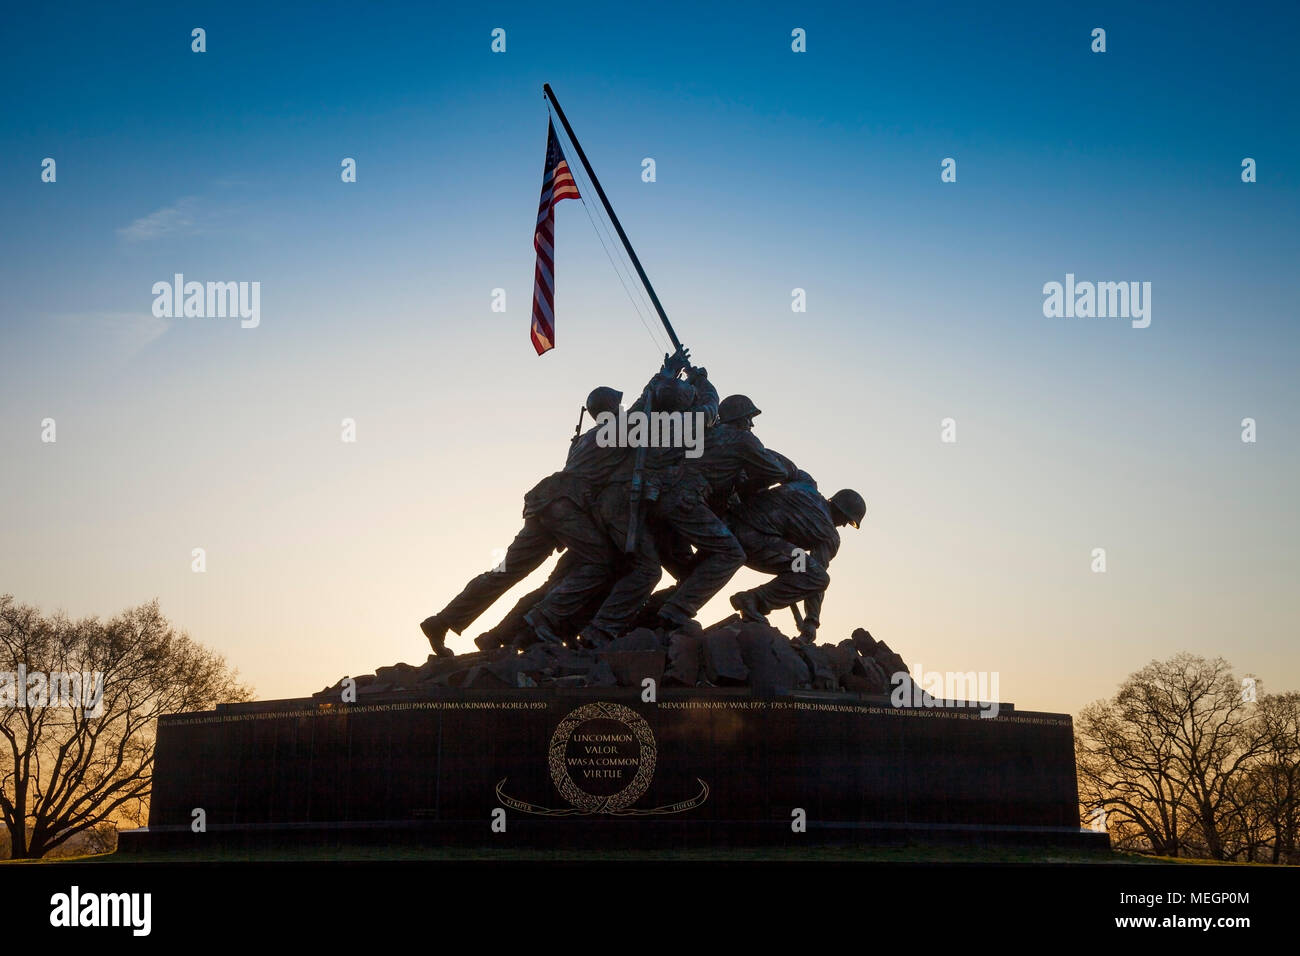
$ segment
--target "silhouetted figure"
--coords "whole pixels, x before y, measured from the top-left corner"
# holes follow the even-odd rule
[[[698,550],[690,569],[658,612],[659,624],[667,630],[674,630],[693,618],[701,606],[722,588],[744,562],[745,553],[737,538],[708,503],[714,499],[726,500],[741,478],[764,485],[793,479],[797,472],[791,462],[765,448],[752,433],[753,417],[760,412],[746,396],[733,395],[719,403],[719,422],[706,432],[701,456],[685,459],[654,478],[658,493],[651,498],[650,514],[673,535]],[[621,579],[591,625],[610,637],[622,632],[651,593],[655,584]],[[608,612],[610,605],[619,608],[618,614]],[[605,505],[608,488],[600,503]]]
[[[459,634],[513,586],[533,572],[556,550],[567,550],[570,564],[569,575],[579,574],[584,582],[598,573],[602,581],[617,557],[607,534],[592,519],[589,507],[605,473],[615,468],[627,449],[598,447],[595,435],[595,426],[571,444],[564,469],[545,478],[525,495],[523,513],[524,525],[507,550],[502,564],[473,578],[443,610],[421,622],[421,629],[439,657],[453,654],[444,642],[448,629]],[[588,395],[587,411],[595,418],[606,412],[616,412],[623,393],[603,386]]]
[[[845,488],[826,500],[811,477],[801,470],[795,480],[757,493],[750,500],[740,503],[728,514],[728,522],[746,552],[745,565],[776,577],[759,587],[732,595],[729,603],[748,620],[765,620],[768,613],[804,601],[805,614],[800,625],[800,639],[811,644],[820,625],[820,611],[829,579],[827,568],[841,545],[837,527],[851,525],[857,529],[865,516],[866,504],[858,493]]]
[[[636,449],[621,461],[596,499],[593,509],[594,518],[626,562],[611,589],[611,577],[597,583],[593,576],[570,575],[528,618],[542,637],[557,616],[550,606],[558,598],[586,602],[606,589],[608,595],[582,632],[582,644],[600,646],[625,630],[662,576],[661,560],[646,521],[647,510],[660,490],[660,476],[670,471],[686,455],[684,445]],[[707,370],[687,366],[685,352],[668,358],[663,369],[648,385],[630,411],[677,412],[693,416],[698,413],[701,424],[710,424],[718,412],[717,392],[707,378]],[[676,377],[683,369],[687,374],[685,382]],[[639,480],[640,493],[632,493]]]

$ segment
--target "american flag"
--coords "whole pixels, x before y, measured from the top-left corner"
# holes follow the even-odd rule
[[[539,357],[554,346],[554,205],[563,199],[580,198],[576,184],[562,152],[552,123],[548,122],[547,152],[534,243],[537,254],[530,338]]]

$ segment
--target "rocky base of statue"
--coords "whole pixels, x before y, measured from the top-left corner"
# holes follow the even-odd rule
[[[1072,720],[1068,715],[1021,711],[1003,700],[992,706],[893,693],[893,676],[910,670],[899,655],[861,629],[842,642],[801,645],[766,623],[732,619],[666,635],[640,629],[599,651],[540,644],[380,668],[375,674],[346,679],[308,698],[220,705],[210,712],[167,715],[159,719],[149,827],[120,835],[119,851],[167,850],[198,853],[283,846],[406,845],[587,848],[970,842],[1105,849],[1106,836],[1080,830]]]
[[[802,689],[884,695],[891,693],[893,675],[909,671],[905,661],[888,646],[860,628],[838,643],[803,644],[764,622],[745,622],[734,615],[705,629],[695,625],[668,633],[642,628],[630,632],[598,651],[538,642],[520,651],[510,648],[446,657],[431,656],[421,665],[402,663],[380,668],[373,674],[346,678],[314,695],[316,699],[339,699],[352,690],[357,699],[441,687],[487,690],[536,687],[643,687],[647,677],[662,687],[748,687],[761,694]]]

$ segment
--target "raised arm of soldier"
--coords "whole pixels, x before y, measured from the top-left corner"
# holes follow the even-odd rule
[[[706,427],[713,425],[718,420],[720,402],[719,395],[714,385],[709,381],[707,369],[700,367],[687,367],[685,381],[695,389],[695,397],[690,408],[690,412],[702,412],[704,416],[704,423]]]
[[[652,400],[651,410],[655,412],[663,411],[684,410],[693,402],[695,393],[690,385],[679,378],[674,363],[666,362],[664,367],[653,376],[628,411],[633,412],[645,412],[647,396]]]

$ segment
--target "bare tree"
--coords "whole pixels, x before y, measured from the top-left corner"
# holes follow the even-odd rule
[[[1081,712],[1075,740],[1081,799],[1087,806],[1104,807],[1121,834],[1135,829],[1154,853],[1166,855],[1201,855],[1216,859],[1256,858],[1264,847],[1294,839],[1300,741],[1296,735],[1296,694],[1255,700],[1233,676],[1228,662],[1183,653],[1163,662],[1153,662],[1129,677],[1112,700],[1093,703]]]
[[[1076,739],[1076,758],[1081,802],[1096,811],[1103,811],[1107,828],[1132,848],[1140,848],[1139,835],[1152,853],[1177,857],[1181,843],[1186,783],[1179,778],[1170,743],[1157,734],[1131,699],[1114,699],[1085,706],[1079,717]]]
[[[156,721],[161,714],[209,709],[219,702],[247,700],[251,695],[221,657],[174,630],[160,612],[157,601],[128,610],[106,622],[91,618],[73,622],[60,614],[48,616],[0,595],[0,752],[0,796],[0,810],[14,858],[38,858],[87,830],[99,832],[122,817],[139,819],[151,789]]]
[[[1272,838],[1268,846],[1270,863],[1299,862],[1297,850],[1300,839],[1300,693],[1291,693],[1265,696],[1259,700],[1259,714],[1268,747],[1259,761],[1250,768],[1250,777],[1255,798],[1254,805],[1265,822]]]
[[[1235,778],[1228,788],[1225,806],[1218,825],[1228,858],[1233,860],[1260,861],[1273,845],[1274,832],[1267,810],[1266,780],[1253,766]]]
[[[1227,662],[1220,657],[1210,661],[1185,653],[1164,662],[1154,662],[1131,677],[1119,695],[1133,700],[1135,710],[1145,708],[1154,733],[1169,741],[1179,777],[1186,782],[1185,801],[1208,856],[1221,861],[1230,855],[1220,823],[1226,811],[1229,788],[1267,747],[1267,740],[1253,702],[1249,701]]]

